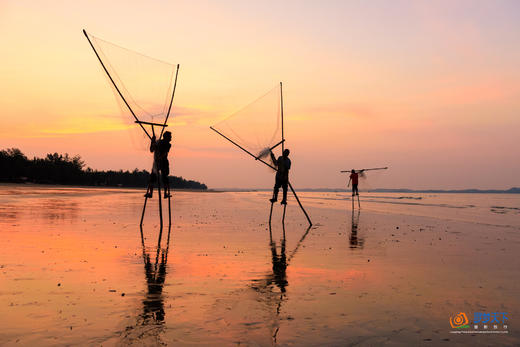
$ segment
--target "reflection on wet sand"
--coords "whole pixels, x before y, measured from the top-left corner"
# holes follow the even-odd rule
[[[364,243],[364,239],[358,236],[358,227],[360,214],[360,210],[356,210],[358,211],[356,213],[354,209],[352,211],[351,228],[350,239],[349,237],[350,244],[350,248],[352,249],[359,248],[363,248]]]
[[[147,286],[147,291],[143,300],[142,313],[138,316],[136,324],[132,326],[127,326],[122,336],[122,342],[124,345],[135,344],[141,345],[151,343],[155,345],[161,345],[161,335],[165,329],[165,315],[163,289],[167,272],[167,262],[170,243],[171,223],[168,229],[166,248],[161,248],[162,236],[162,228],[159,232],[157,244],[152,252],[148,252],[145,243],[145,239],[142,226],[140,228],[144,267]]]
[[[502,335],[480,334],[476,336],[450,334],[449,316],[461,312],[507,312],[510,317],[519,316],[518,283],[520,228],[518,221],[511,227],[484,225],[486,221],[475,217],[472,223],[451,220],[451,214],[436,219],[411,215],[404,209],[398,214],[373,213],[366,204],[362,218],[350,210],[350,202],[332,200],[310,207],[318,222],[306,236],[303,218],[285,218],[285,237],[277,214],[270,234],[265,214],[259,213],[265,206],[265,192],[215,193],[180,192],[177,196],[175,234],[171,236],[172,255],[168,253],[167,230],[159,237],[159,220],[145,224],[140,242],[138,217],[142,210],[142,192],[90,189],[70,196],[63,194],[20,194],[1,199],[0,215],[15,216],[0,219],[4,247],[0,253],[0,304],[4,318],[0,332],[0,345],[48,346],[63,345],[226,345],[238,344],[268,346],[273,344],[326,346],[359,345],[438,345],[507,346],[520,345],[520,338],[514,330]],[[61,219],[44,219],[45,209],[54,209],[58,205],[46,203],[53,198],[77,204],[77,215]],[[507,196],[511,204],[492,203],[497,206],[518,206],[519,197]],[[483,195],[471,203],[483,205],[488,197]],[[313,196],[326,198],[328,193],[307,193]],[[16,187],[21,192],[33,191],[32,187]],[[149,216],[157,217],[156,208],[149,210]],[[363,250],[359,248],[364,236]]]
[[[41,210],[40,211],[44,220],[51,222],[58,220],[73,220],[78,218],[79,207],[77,202],[69,201],[61,199],[48,199],[43,201]]]
[[[276,243],[273,239],[271,226],[269,224],[269,232],[270,240],[269,244],[270,248],[272,264],[272,272],[270,272],[263,278],[254,280],[250,287],[262,296],[262,301],[267,305],[267,310],[271,312],[270,316],[272,336],[272,342],[276,343],[279,327],[280,315],[282,303],[288,300],[286,288],[289,285],[286,272],[289,264],[310,231],[311,227],[309,226],[304,233],[289,256],[286,255],[286,240],[285,225],[282,224],[283,230],[282,237],[280,241],[280,251],[278,254],[278,248]]]

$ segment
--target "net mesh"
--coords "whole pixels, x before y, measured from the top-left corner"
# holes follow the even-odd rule
[[[250,152],[258,158],[266,158],[269,154],[269,149],[280,143],[282,139],[280,91],[280,86],[277,86],[259,98],[235,113],[218,123],[212,126],[216,130]]]
[[[371,170],[365,171],[355,170],[358,174],[359,183],[358,184],[358,190],[361,192],[369,192],[379,188],[381,182],[385,173],[385,170]],[[348,174],[347,180],[348,182],[350,175],[350,171]],[[349,190],[352,188],[350,187],[347,189]]]
[[[162,124],[165,122],[173,93],[176,65],[164,62],[114,44],[89,34],[89,39],[121,94],[126,101],[138,120],[142,121]],[[132,114],[111,82],[110,83],[125,114],[125,121],[129,123],[136,121]]]

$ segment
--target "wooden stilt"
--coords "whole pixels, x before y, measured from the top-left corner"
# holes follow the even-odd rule
[[[269,223],[269,229],[270,241],[270,245],[272,242],[272,232],[271,223]]]
[[[142,228],[143,222],[146,208],[148,197],[149,196],[146,196],[145,199],[144,205],[143,207],[142,214],[140,222],[141,230]],[[148,188],[147,190],[147,194],[148,194]]]
[[[170,228],[172,223],[171,210],[171,194],[169,193],[168,200],[168,204],[169,224]]]
[[[272,201],[271,204],[269,219],[269,227],[271,227],[271,223],[272,217],[273,207],[274,203]]]
[[[360,208],[360,201],[359,194],[357,194],[358,206],[359,210]]]
[[[158,185],[157,184],[158,195],[159,209],[160,223],[160,227],[162,231],[163,225],[163,218],[162,211],[162,207],[161,184],[161,178],[158,173],[157,181]]]

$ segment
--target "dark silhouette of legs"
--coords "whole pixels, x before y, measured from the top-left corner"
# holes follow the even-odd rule
[[[281,186],[282,186],[283,192],[283,198],[281,202],[281,204],[285,205],[287,204],[287,200],[288,182],[286,181],[284,181]]]
[[[352,196],[357,195],[359,195],[358,189],[358,185],[357,184],[353,184],[352,187]]]
[[[275,183],[275,185],[273,191],[273,197],[269,200],[273,203],[277,201],[278,194],[280,187],[283,189],[283,198],[281,202],[281,204],[286,204],[287,199],[288,181],[277,177]]]
[[[164,197],[165,199],[171,197],[170,193],[169,178],[168,180],[169,172],[169,165],[168,163],[164,163],[161,167],[160,172],[161,170],[161,176],[163,184],[164,190]]]
[[[273,203],[277,201],[277,200],[279,189],[282,185],[282,181],[277,178],[276,179],[273,191],[273,197],[269,200]]]
[[[148,198],[152,198],[153,194],[154,184],[157,178],[157,175],[152,171],[148,185],[147,190],[144,196]]]

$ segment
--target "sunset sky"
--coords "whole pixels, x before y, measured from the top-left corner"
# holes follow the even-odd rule
[[[174,147],[169,155],[172,174],[201,181],[211,188],[269,188],[274,182],[273,174],[213,133],[208,127],[252,101],[283,80],[284,88],[285,133],[292,160],[291,180],[296,188],[342,188],[346,181],[340,170],[388,165],[391,170],[373,177],[372,186],[390,188],[507,188],[520,185],[519,139],[520,135],[520,1],[146,1],[0,1],[0,121],[0,149],[18,147],[29,157],[55,152],[81,155],[88,166],[97,169],[150,169],[152,159],[138,130],[124,122],[108,82],[82,33],[83,29],[112,42],[181,66],[171,126],[174,134]]]

